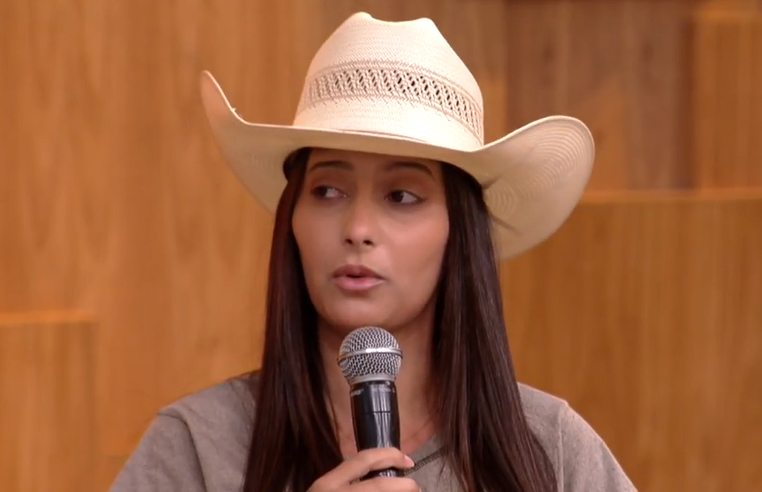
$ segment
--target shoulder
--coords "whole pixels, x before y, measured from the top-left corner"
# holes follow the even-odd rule
[[[245,376],[230,379],[179,398],[159,410],[113,484],[109,492],[146,491],[232,491],[240,489],[247,458],[254,412],[254,402],[250,388],[250,379]]]
[[[248,377],[236,377],[221,382],[182,397],[159,410],[158,415],[184,421],[195,438],[203,438],[209,433],[236,436],[249,431],[253,420],[254,410],[254,401],[251,390],[252,380]]]
[[[565,400],[527,385],[519,384],[523,407],[530,427],[535,434],[548,455],[555,469],[559,486],[559,492],[630,492],[636,489],[604,441],[581,415],[574,410]]]

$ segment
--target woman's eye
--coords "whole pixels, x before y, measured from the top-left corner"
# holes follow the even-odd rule
[[[336,198],[342,196],[341,191],[336,188],[329,186],[318,186],[312,189],[312,194],[320,198]]]
[[[421,201],[419,197],[412,193],[402,190],[395,190],[388,195],[390,200],[393,202],[403,204],[413,204],[417,203]]]

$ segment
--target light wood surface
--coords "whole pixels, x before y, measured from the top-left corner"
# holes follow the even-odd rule
[[[519,374],[526,381],[554,393],[564,395],[603,436],[642,492],[669,492],[686,490],[708,492],[754,490],[762,479],[762,382],[762,190],[733,193],[704,193],[686,196],[632,195],[589,197],[553,240],[502,268],[509,333]]]
[[[762,66],[762,8],[754,8],[747,2],[740,5],[711,4],[696,11],[691,23],[693,32],[692,114],[693,146],[690,162],[695,166],[696,186],[704,188],[751,186],[762,186]]]
[[[0,315],[0,489],[4,492],[93,491],[96,479],[97,455],[96,401],[94,383],[95,366],[96,324],[91,317],[78,313],[54,312],[42,312],[13,315]]]

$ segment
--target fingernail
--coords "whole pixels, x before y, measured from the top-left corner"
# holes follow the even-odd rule
[[[409,456],[406,456],[406,461],[407,465],[411,467],[414,466],[415,463],[414,462]]]

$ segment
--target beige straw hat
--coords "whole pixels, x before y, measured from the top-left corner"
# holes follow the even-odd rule
[[[431,159],[446,162],[465,170],[481,182],[493,220],[496,246],[499,259],[510,258],[544,241],[562,225],[577,204],[588,181],[594,160],[594,144],[590,130],[579,120],[565,116],[552,116],[535,121],[489,144],[484,145],[482,95],[476,80],[430,19],[395,22],[380,21],[363,12],[350,16],[322,45],[310,64],[292,126],[248,123],[239,117],[210,73],[201,73],[201,96],[216,141],[232,169],[253,196],[271,211],[275,210],[286,181],[283,171],[284,160],[292,151],[305,147],[320,147]]]

